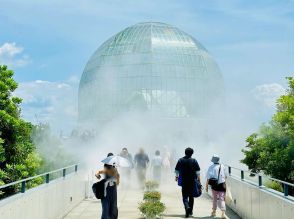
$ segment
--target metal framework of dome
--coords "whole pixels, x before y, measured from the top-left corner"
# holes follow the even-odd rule
[[[196,40],[186,33],[173,26],[167,24],[155,22],[145,22],[128,27],[112,37],[100,46],[92,56],[85,67],[80,83],[79,92],[79,121],[86,121],[109,120],[123,113],[135,111],[148,113],[153,116],[157,116],[163,118],[188,118],[203,114],[211,105],[223,92],[223,79],[217,64],[205,48]]]

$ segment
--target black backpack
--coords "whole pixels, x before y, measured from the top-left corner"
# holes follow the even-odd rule
[[[97,199],[101,199],[105,197],[104,191],[105,193],[105,183],[106,181],[107,180],[103,179],[97,182],[92,185],[92,190],[94,194]]]
[[[208,183],[211,187],[213,190],[218,191],[226,191],[226,184],[225,182],[223,183],[218,184],[220,183],[218,183],[221,169],[221,165],[220,165],[218,173],[218,178],[216,179],[217,178],[213,178],[209,179]]]

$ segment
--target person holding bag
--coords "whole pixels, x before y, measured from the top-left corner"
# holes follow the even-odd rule
[[[199,197],[201,194],[200,173],[200,168],[198,163],[196,159],[192,158],[194,151],[192,148],[186,148],[185,151],[185,156],[179,159],[176,165],[175,170],[176,176],[175,180],[179,183],[177,184],[182,187],[182,198],[185,210],[185,217],[187,218],[193,214],[194,201],[194,197]]]
[[[99,179],[101,179],[101,178],[100,174],[104,174],[104,179],[97,183],[96,182],[97,186],[97,192],[94,187],[93,189],[93,193],[94,191],[96,197],[101,199],[102,208],[102,212],[101,219],[116,219],[118,218],[117,197],[117,187],[119,184],[120,180],[120,176],[118,172],[116,167],[114,165],[104,164],[104,169],[96,172],[95,176]],[[98,190],[101,190],[101,186],[98,187],[102,182],[103,184],[104,190],[104,194],[102,193],[104,195],[99,195],[97,194]],[[108,153],[107,157],[113,156],[113,153]],[[92,186],[95,187],[95,184]],[[98,192],[101,193],[101,191]]]
[[[213,155],[211,161],[213,163],[208,169],[206,176],[207,179],[206,184],[206,192],[208,192],[208,185],[210,185],[212,190],[213,202],[213,204],[211,216],[214,217],[216,216],[216,212],[217,206],[219,207],[222,212],[221,218],[225,219],[228,218],[225,213],[226,209],[225,201],[226,191],[226,183],[227,173],[225,168],[224,165],[220,164],[220,159],[218,155]]]

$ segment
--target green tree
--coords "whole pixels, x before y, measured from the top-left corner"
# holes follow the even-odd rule
[[[17,82],[13,78],[13,70],[8,70],[6,65],[0,65],[0,185],[5,184],[35,175],[38,168],[40,167],[41,159],[35,151],[35,147],[32,141],[31,134],[33,126],[31,123],[27,122],[20,117],[21,109],[20,111],[20,106],[22,99],[12,95],[18,86]],[[7,194],[14,193],[17,187],[11,187],[3,191]]]
[[[245,156],[245,158],[241,161],[245,164],[254,172],[258,172],[262,171],[266,174],[278,179],[294,183],[294,78],[290,77],[288,78],[289,85],[286,94],[281,96],[277,101],[277,111],[268,125],[262,125],[258,134],[255,133],[248,137],[246,141],[247,142],[246,149],[242,150]]]

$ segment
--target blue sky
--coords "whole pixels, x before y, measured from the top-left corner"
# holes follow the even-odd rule
[[[87,61],[93,52],[107,39],[126,27],[142,21],[158,21],[171,24],[192,35],[204,45],[216,59],[224,76],[228,92],[247,97],[253,96],[267,107],[276,96],[280,94],[286,86],[285,76],[294,76],[294,0],[266,0],[256,1],[250,0],[218,1],[156,0],[133,1],[93,0],[74,1],[62,0],[38,1],[28,0],[24,1],[6,0],[0,0],[0,63],[5,63],[15,70],[16,78],[20,83],[19,95],[25,98],[23,112],[24,116],[31,119],[39,114],[42,119],[45,115],[44,110],[48,113],[49,120],[56,114],[60,113],[57,106],[66,98],[72,100],[74,106],[69,108],[69,116],[76,116],[76,93],[79,78]],[[262,112],[273,112],[264,108]],[[41,94],[38,88],[42,88]]]

